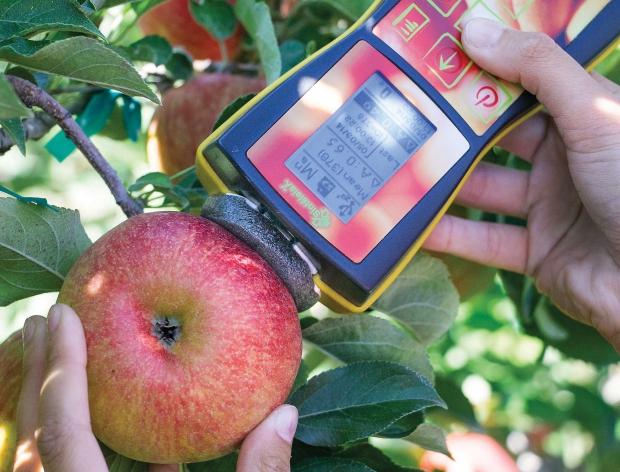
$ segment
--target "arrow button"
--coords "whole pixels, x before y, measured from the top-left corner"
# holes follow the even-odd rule
[[[444,33],[429,51],[424,58],[424,62],[437,77],[443,86],[448,89],[452,88],[460,81],[471,66],[473,62],[465,53],[461,44],[450,33]]]
[[[452,63],[453,59],[457,56],[458,52],[459,51],[455,51],[447,60],[444,59],[443,54],[440,54],[439,65],[439,71],[443,71],[456,67],[456,65]]]

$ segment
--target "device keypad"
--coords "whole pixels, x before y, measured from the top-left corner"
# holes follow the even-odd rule
[[[465,0],[401,0],[374,28],[372,32],[405,59],[433,85],[465,120],[476,134],[483,135],[506,110],[524,92],[520,86],[497,78],[482,70],[467,56],[461,43],[462,26],[473,17],[489,18],[512,27],[518,27],[517,19],[535,0],[524,1],[516,12],[512,10],[510,0],[475,0],[469,2]]]

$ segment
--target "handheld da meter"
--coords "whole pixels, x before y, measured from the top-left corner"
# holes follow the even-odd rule
[[[547,32],[583,66],[592,66],[620,43],[620,0],[378,0],[344,35],[269,86],[210,136],[197,152],[197,173],[210,196],[202,215],[223,225],[259,252],[283,278],[301,311],[317,301],[319,286],[321,301],[338,312],[360,312],[366,310],[406,265],[441,216],[476,163],[508,131],[540,109],[535,98],[517,85],[501,80],[480,69],[465,53],[460,41],[462,26],[473,17],[489,18],[518,29]]]

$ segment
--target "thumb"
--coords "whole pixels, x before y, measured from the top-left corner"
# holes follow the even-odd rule
[[[473,19],[465,25],[462,40],[466,53],[482,68],[495,75],[511,82],[521,83],[524,88],[537,97],[554,119],[568,149],[585,154],[590,154],[605,148],[617,146],[617,120],[608,114],[600,112],[606,103],[617,103],[614,96],[594,79],[571,57],[547,35],[540,33],[528,33],[515,30],[497,22],[484,19]]]
[[[237,465],[237,472],[257,472],[267,470],[278,472],[290,472],[291,445],[298,421],[298,413],[295,407],[290,405],[282,405],[276,409],[258,426],[246,437],[241,448]]]

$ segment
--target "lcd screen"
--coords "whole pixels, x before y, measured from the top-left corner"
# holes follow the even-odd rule
[[[361,209],[420,148],[438,129],[379,72],[375,72],[328,120],[285,161],[285,166],[346,225]]]

